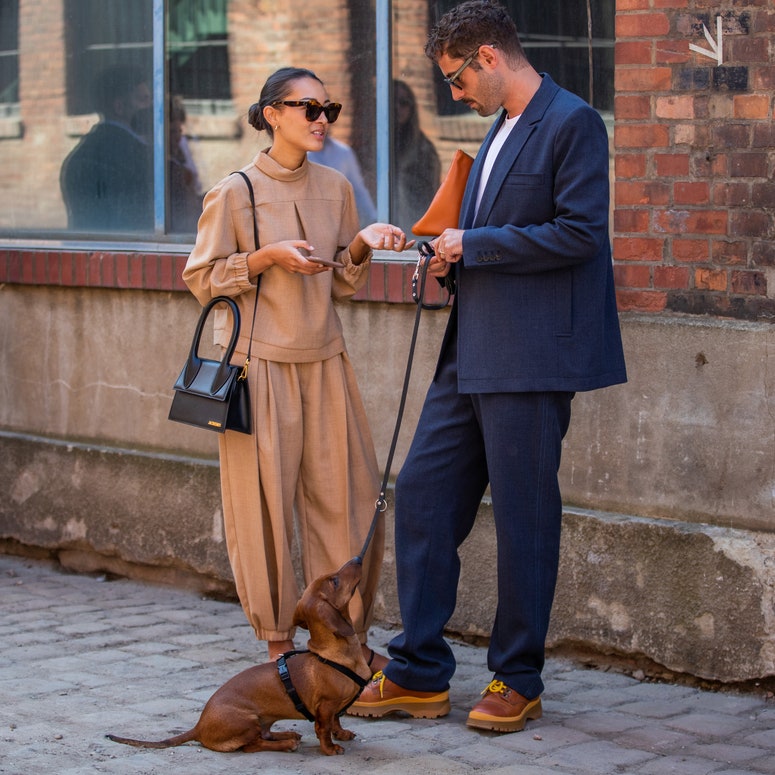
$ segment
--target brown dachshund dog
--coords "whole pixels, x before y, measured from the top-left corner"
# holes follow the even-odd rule
[[[292,751],[297,749],[301,736],[293,731],[270,732],[272,726],[277,720],[308,718],[313,721],[322,752],[328,755],[344,753],[344,749],[331,740],[352,740],[356,734],[342,728],[338,715],[355,700],[372,675],[349,617],[347,606],[361,578],[361,560],[356,557],[334,573],[318,578],[307,587],[295,609],[294,624],[309,630],[308,652],[290,652],[278,661],[248,668],[231,679],[215,692],[206,704],[197,723],[191,730],[162,741],[142,741],[107,735],[115,742],[146,748],[168,748],[194,740],[209,749],[221,752],[241,750],[248,752],[267,750]]]

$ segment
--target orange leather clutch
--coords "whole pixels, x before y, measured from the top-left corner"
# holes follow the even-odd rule
[[[447,228],[457,228],[464,193],[469,173],[473,164],[473,158],[459,148],[455,153],[450,167],[426,212],[412,227],[412,232],[417,235],[432,236],[438,236]]]

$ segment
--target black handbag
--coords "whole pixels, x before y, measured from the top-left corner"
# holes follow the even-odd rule
[[[247,376],[248,357],[243,366],[232,365],[230,361],[234,353],[240,330],[240,314],[236,302],[228,296],[214,297],[204,308],[198,322],[187,361],[174,386],[175,393],[169,413],[169,419],[175,421],[222,433],[228,429],[248,434],[252,433],[250,400]],[[210,312],[219,302],[229,305],[233,320],[231,339],[220,362],[199,357],[198,352],[202,332]]]
[[[187,361],[174,386],[175,393],[167,419],[222,433],[231,430],[247,434],[252,434],[250,397],[247,376],[261,275],[258,275],[252,325],[247,356],[243,366],[230,364],[240,334],[240,315],[238,306],[232,298],[224,296],[215,297],[204,307],[198,321]],[[199,358],[198,351],[202,333],[210,311],[219,303],[227,304],[232,314],[232,331],[230,340],[220,361]],[[240,171],[248,187],[253,215],[254,243],[258,250],[258,235],[255,214],[255,201],[252,186],[246,175]]]

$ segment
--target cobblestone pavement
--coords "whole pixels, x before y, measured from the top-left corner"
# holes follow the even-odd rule
[[[590,669],[564,659],[549,659],[545,673],[544,717],[517,734],[478,733],[465,727],[467,711],[489,679],[484,649],[453,643],[459,666],[451,687],[452,713],[441,720],[418,720],[395,716],[380,721],[346,717],[343,724],[358,734],[342,756],[322,756],[311,723],[304,721],[279,722],[276,727],[295,729],[303,735],[300,749],[293,753],[214,753],[194,744],[166,750],[142,750],[114,743],[105,738],[106,732],[157,740],[193,726],[210,694],[235,673],[266,658],[265,648],[256,642],[237,604],[203,599],[194,593],[126,580],[112,580],[62,573],[49,563],[0,554],[0,774],[21,775],[104,773],[208,775],[254,773],[421,775],[477,773],[533,775],[625,773],[695,775],[707,774],[775,773],[775,702],[763,695],[703,691],[692,687],[638,681],[624,674]],[[392,633],[376,628],[371,645],[384,648]]]

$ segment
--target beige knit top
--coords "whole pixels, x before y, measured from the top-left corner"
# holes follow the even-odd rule
[[[352,187],[339,171],[306,161],[296,170],[287,170],[262,151],[244,170],[254,187],[259,247],[284,240],[305,239],[315,248],[314,255],[339,261],[346,266],[314,275],[292,274],[275,265],[262,272],[251,356],[281,362],[308,362],[327,359],[345,350],[342,327],[332,300],[349,298],[365,283],[371,255],[359,265],[353,265],[347,248],[360,228]],[[255,249],[249,194],[243,177],[233,174],[223,179],[206,195],[195,244],[183,271],[183,279],[202,306],[219,294],[237,298],[242,320],[238,352],[247,352],[256,286],[248,275],[247,256]],[[229,312],[215,310],[215,342],[225,346],[230,336]]]

